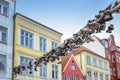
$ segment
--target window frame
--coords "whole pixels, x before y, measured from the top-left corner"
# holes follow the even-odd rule
[[[51,41],[51,50],[57,47],[58,47],[58,43],[54,41]]]
[[[68,74],[64,74],[64,79],[66,80],[70,80],[70,76]]]
[[[5,67],[4,70],[0,70],[0,73],[6,72],[7,68],[7,55],[0,54],[0,56],[4,56],[3,61],[0,59],[1,61],[1,65],[3,62],[3,67]]]
[[[103,61],[101,60],[99,60],[99,67],[102,68],[103,68]]]
[[[47,78],[47,65],[44,65],[44,64],[40,66],[39,71],[39,77],[42,78]],[[41,71],[42,68],[42,73]],[[41,76],[41,74],[42,74],[42,75]]]
[[[9,15],[9,6],[10,8],[9,3],[8,1],[1,1],[0,3],[1,7],[1,11],[0,9],[1,13],[0,14],[6,17],[10,16]],[[7,10],[7,13],[5,10],[6,14],[4,14],[4,13],[4,6]]]
[[[58,78],[59,72],[59,66],[55,64],[52,64],[52,79],[56,80],[60,79]],[[56,68],[57,66],[57,70]],[[57,71],[57,75],[56,73]],[[54,78],[53,76],[54,74]]]
[[[87,55],[86,59],[87,58],[87,60],[86,60],[88,65],[91,65],[91,56]]]
[[[82,76],[81,78],[79,75],[78,80],[82,80]]]
[[[72,64],[71,64],[70,68],[71,66],[71,70],[75,71],[76,70],[76,66]]]
[[[95,58],[93,58],[93,65],[97,67],[97,59]]]
[[[19,64],[25,66],[26,68],[31,60],[33,65],[34,59],[24,56],[20,55],[19,58],[20,61]],[[34,74],[35,73],[29,74],[29,69],[27,69],[23,71],[22,74],[23,75],[33,76]],[[32,72],[34,70],[34,66],[32,66]],[[24,60],[21,60],[21,58],[24,58]],[[25,61],[26,61],[26,62],[25,63]]]
[[[20,29],[20,45],[25,46],[25,47],[33,49],[34,47],[34,34],[26,30],[22,29]],[[26,39],[29,39],[27,40],[28,42],[26,45]],[[28,36],[26,36],[26,32],[28,35]],[[32,36],[31,38],[30,36],[31,34]],[[22,39],[23,37],[23,41],[22,43]],[[23,30],[23,35],[22,33]],[[32,44],[31,42],[32,39]],[[32,46],[31,47],[31,45],[32,45]]]
[[[76,80],[76,76],[74,75],[72,75],[72,80]]]
[[[8,28],[1,26],[0,27],[0,42],[7,44],[8,40]],[[6,36],[5,37],[5,41],[3,38],[3,32]]]
[[[47,38],[41,36],[39,36],[39,51],[45,53],[47,52]],[[40,38],[41,38],[41,41],[40,41]],[[44,48],[46,48],[44,49]],[[42,41],[42,42],[41,42]],[[45,41],[45,42],[44,42]],[[41,47],[40,47],[41,46]]]
[[[88,70],[87,73],[87,80],[92,80],[92,71]]]

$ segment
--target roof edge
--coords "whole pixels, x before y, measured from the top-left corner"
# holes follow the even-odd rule
[[[17,12],[15,15],[15,18],[18,14],[19,15],[28,19],[34,22],[35,23],[36,23],[43,26],[48,29],[53,31],[61,35],[62,37],[63,34],[47,26],[40,23],[35,20],[28,17],[22,14]]]

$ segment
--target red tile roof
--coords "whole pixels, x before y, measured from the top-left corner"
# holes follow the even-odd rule
[[[80,46],[80,47],[74,50],[69,52],[68,55],[62,57],[62,68],[63,70],[68,61],[72,53],[73,54],[75,55],[78,54],[83,51],[85,51],[100,57],[106,59],[107,60],[109,60],[101,56],[89,49],[83,46]]]

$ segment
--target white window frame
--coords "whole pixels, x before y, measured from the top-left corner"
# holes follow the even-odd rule
[[[99,67],[102,68],[103,68],[103,64],[102,60],[99,60]]]
[[[30,71],[29,71],[29,69],[27,68],[29,63],[29,60],[31,60],[33,65],[33,61],[35,61],[32,58],[29,58],[21,55],[19,56],[19,60],[20,62],[19,62],[19,65],[22,65],[26,67],[26,69],[22,72],[23,75],[33,76],[34,75],[34,73],[31,74],[29,74]],[[22,62],[21,58],[24,58],[25,61]],[[32,66],[32,73],[34,69],[34,66]],[[25,61],[27,61],[25,62]],[[27,60],[26,60],[27,59]]]
[[[88,54],[86,58],[87,64],[91,65],[91,56],[88,56]]]
[[[94,80],[98,80],[98,73],[96,72],[94,72]]]
[[[114,54],[113,56],[112,54],[112,62],[116,61],[114,60],[115,58]]]
[[[64,79],[66,80],[70,80],[70,76],[68,74],[64,74]]]
[[[104,69],[108,69],[108,63],[106,62],[104,62]]]
[[[53,49],[57,47],[58,47],[58,43],[53,41],[51,41],[51,49]]]
[[[76,70],[76,66],[72,64],[71,65],[71,70]]]
[[[100,75],[100,80],[104,80],[103,74],[102,73],[98,74]]]
[[[88,70],[87,73],[87,80],[92,80],[92,71]]]
[[[45,53],[47,52],[47,38],[40,36],[39,37],[39,51]],[[40,42],[40,37],[42,40],[42,42]],[[45,40],[45,43],[43,43],[43,40]],[[41,43],[42,49],[40,46]],[[44,49],[45,46],[45,51]]]
[[[116,68],[114,66],[113,70],[113,74],[116,75]]]
[[[40,78],[47,78],[47,65],[42,64],[39,68],[39,74]],[[41,70],[42,70],[42,71],[41,72]]]
[[[22,29],[20,31],[20,45],[25,46],[25,47],[33,49],[34,47],[34,34],[26,30]],[[26,45],[26,43],[25,39],[28,38],[28,45]],[[32,46],[30,46],[30,40],[32,40]],[[24,40],[23,43],[22,45],[22,39],[21,39],[23,37]],[[30,35],[32,35],[32,38],[30,38]],[[29,36],[26,36],[26,32],[28,35]],[[24,34],[22,35],[22,30]]]
[[[8,39],[7,41],[8,37],[7,39],[8,35],[8,29],[2,26],[0,26],[0,42],[7,43]],[[5,40],[3,42],[2,37],[2,36],[3,32],[6,36],[5,35]]]
[[[57,80],[59,79],[59,66],[55,64],[52,64],[52,72],[51,76],[52,74],[52,79]],[[57,66],[57,70],[56,68]],[[56,73],[57,71],[57,75]],[[53,76],[54,74],[54,78]]]
[[[110,67],[110,75],[112,75],[113,74],[112,67]]]
[[[95,58],[93,58],[93,65],[96,66],[97,66],[97,59]]]
[[[78,80],[82,80],[82,77],[78,77]]]
[[[72,76],[72,80],[76,80],[76,76]]]
[[[1,58],[0,57],[0,61],[4,68],[4,70],[0,70],[0,73],[6,72],[7,68],[7,55],[0,54],[1,57],[3,56],[5,57],[3,59]]]
[[[8,2],[4,0],[3,0],[0,2],[1,8],[1,13],[0,14],[1,14],[6,17],[10,16],[9,15],[9,2]],[[5,14],[3,13],[4,9],[3,10],[4,6],[7,8],[7,14]]]
[[[109,75],[105,75],[105,80],[109,80]]]

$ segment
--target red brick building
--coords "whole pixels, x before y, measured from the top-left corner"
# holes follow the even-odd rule
[[[109,62],[110,66],[109,64],[110,68],[111,78],[111,80],[120,80],[120,47],[116,46],[115,40],[113,35],[109,35],[111,36],[107,39],[105,39],[101,40],[101,42],[105,48],[106,56],[107,59],[109,59],[110,64]]]
[[[73,54],[69,53],[68,55],[63,57],[62,60],[62,80],[84,80],[84,78],[82,77],[84,77],[82,72]]]

